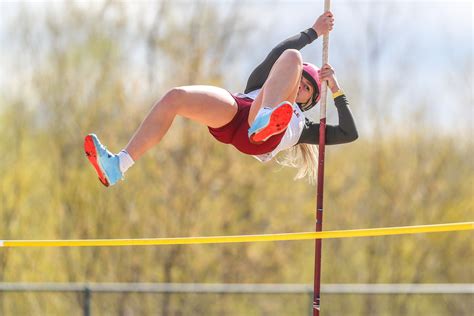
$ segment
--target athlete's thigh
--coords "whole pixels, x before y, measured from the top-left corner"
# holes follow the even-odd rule
[[[258,112],[262,106],[262,102],[263,98],[264,88],[262,88],[255,99],[254,100],[251,105],[249,112],[248,120],[249,126],[251,126]]]
[[[199,85],[187,86],[176,88],[179,92],[179,103],[178,110],[180,115],[191,119],[197,121],[210,127],[217,128],[229,123],[233,118],[237,112],[237,104],[231,94],[226,90],[218,87]]]

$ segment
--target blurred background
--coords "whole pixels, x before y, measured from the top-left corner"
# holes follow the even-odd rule
[[[295,170],[280,167],[277,163],[262,164],[211,138],[206,128],[177,117],[166,138],[129,171],[125,182],[105,190],[86,160],[82,147],[84,136],[95,131],[114,153],[123,148],[153,103],[171,87],[192,84],[218,85],[236,93],[242,91],[251,71],[277,43],[309,27],[323,11],[322,1],[50,1],[2,1],[0,5],[0,239],[54,239],[137,238],[281,233],[314,230],[315,187],[304,181],[294,181]],[[331,1],[336,24],[330,38],[329,59],[350,102],[361,135],[355,143],[326,148],[324,230],[349,229],[472,221],[474,216],[473,69],[473,2],[467,1],[359,1]],[[0,250],[0,283],[106,283],[127,282],[140,283],[313,284],[314,241],[153,247],[8,249]],[[474,282],[473,232],[446,233],[323,241],[322,284],[368,283],[469,284]],[[91,315],[308,315],[312,303],[307,294],[135,294],[120,292],[113,294],[96,294],[90,302]],[[322,294],[322,315],[473,315],[473,294],[394,295]],[[0,315],[82,315],[84,302],[83,292],[41,293],[0,291]],[[305,60],[321,65],[321,39],[301,50]],[[328,122],[337,123],[337,114],[329,101]],[[317,121],[319,107],[311,115]]]

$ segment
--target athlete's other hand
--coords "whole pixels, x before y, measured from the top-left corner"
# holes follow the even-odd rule
[[[333,29],[334,25],[334,17],[332,13],[333,12],[328,11],[319,16],[315,22],[312,27],[316,32],[318,36],[319,37],[327,34]]]
[[[335,72],[331,65],[327,64],[326,64],[322,66],[320,73],[320,77],[322,81],[326,80],[328,86],[332,93],[333,93],[337,92],[340,88],[335,75]]]

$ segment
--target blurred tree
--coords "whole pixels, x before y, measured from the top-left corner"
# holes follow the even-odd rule
[[[12,24],[11,35],[20,50],[18,69],[23,69],[22,90],[10,90],[0,106],[0,189],[0,227],[3,239],[47,239],[168,237],[202,235],[249,234],[314,230],[314,187],[291,180],[294,170],[276,168],[275,164],[264,165],[212,140],[205,127],[177,118],[168,136],[127,173],[127,181],[106,190],[98,183],[82,152],[83,136],[96,131],[114,152],[122,148],[154,101],[172,86],[195,83],[221,85],[230,75],[228,69],[242,55],[250,28],[241,7],[235,1],[225,12],[214,2],[190,2],[162,1],[151,4],[104,1],[97,4],[74,2],[48,8],[45,16],[29,16],[26,9]],[[386,132],[365,133],[356,143],[328,149],[325,230],[438,223],[470,220],[472,216],[473,192],[472,139],[425,131],[433,128],[420,112],[413,123],[403,122],[399,124],[383,113],[395,103],[390,93],[399,85],[394,78],[377,85],[377,97],[364,112],[363,100],[370,94],[348,94],[358,120],[368,112],[391,128]],[[52,249],[0,252],[0,281],[125,282],[159,282],[308,283],[312,282],[313,242],[282,242],[276,243],[189,246]],[[326,241],[324,246],[323,283],[364,282],[473,282],[471,233],[450,233],[437,236],[427,235]],[[144,295],[118,294],[92,300],[95,314],[148,314],[173,315],[192,314],[224,315],[301,314],[309,307],[290,297],[275,299],[241,296]],[[440,300],[435,297],[417,305],[418,299],[403,295],[395,298],[339,298],[332,300],[340,304],[322,305],[328,315],[410,315],[454,312],[459,315],[468,315],[473,306],[463,296]],[[83,299],[80,295],[67,297],[30,295],[4,299],[10,294],[0,293],[0,314],[76,314]],[[374,66],[384,48],[381,30],[368,24]],[[469,102],[469,95],[459,93],[460,102]],[[377,77],[363,86],[375,87]]]

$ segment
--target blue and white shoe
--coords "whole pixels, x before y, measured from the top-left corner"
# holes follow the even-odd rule
[[[90,134],[85,137],[84,145],[84,149],[87,156],[89,160],[95,169],[98,175],[99,179],[102,184],[106,186],[113,185],[119,180],[123,178],[123,175],[120,169],[119,164],[119,160],[118,155],[113,154],[106,149],[100,142],[95,134]]]
[[[293,114],[293,109],[292,105],[288,101],[284,101],[274,108],[264,108],[260,110],[251,126],[248,131],[249,140],[253,143],[261,143],[267,140],[274,135],[279,134],[286,130]]]

